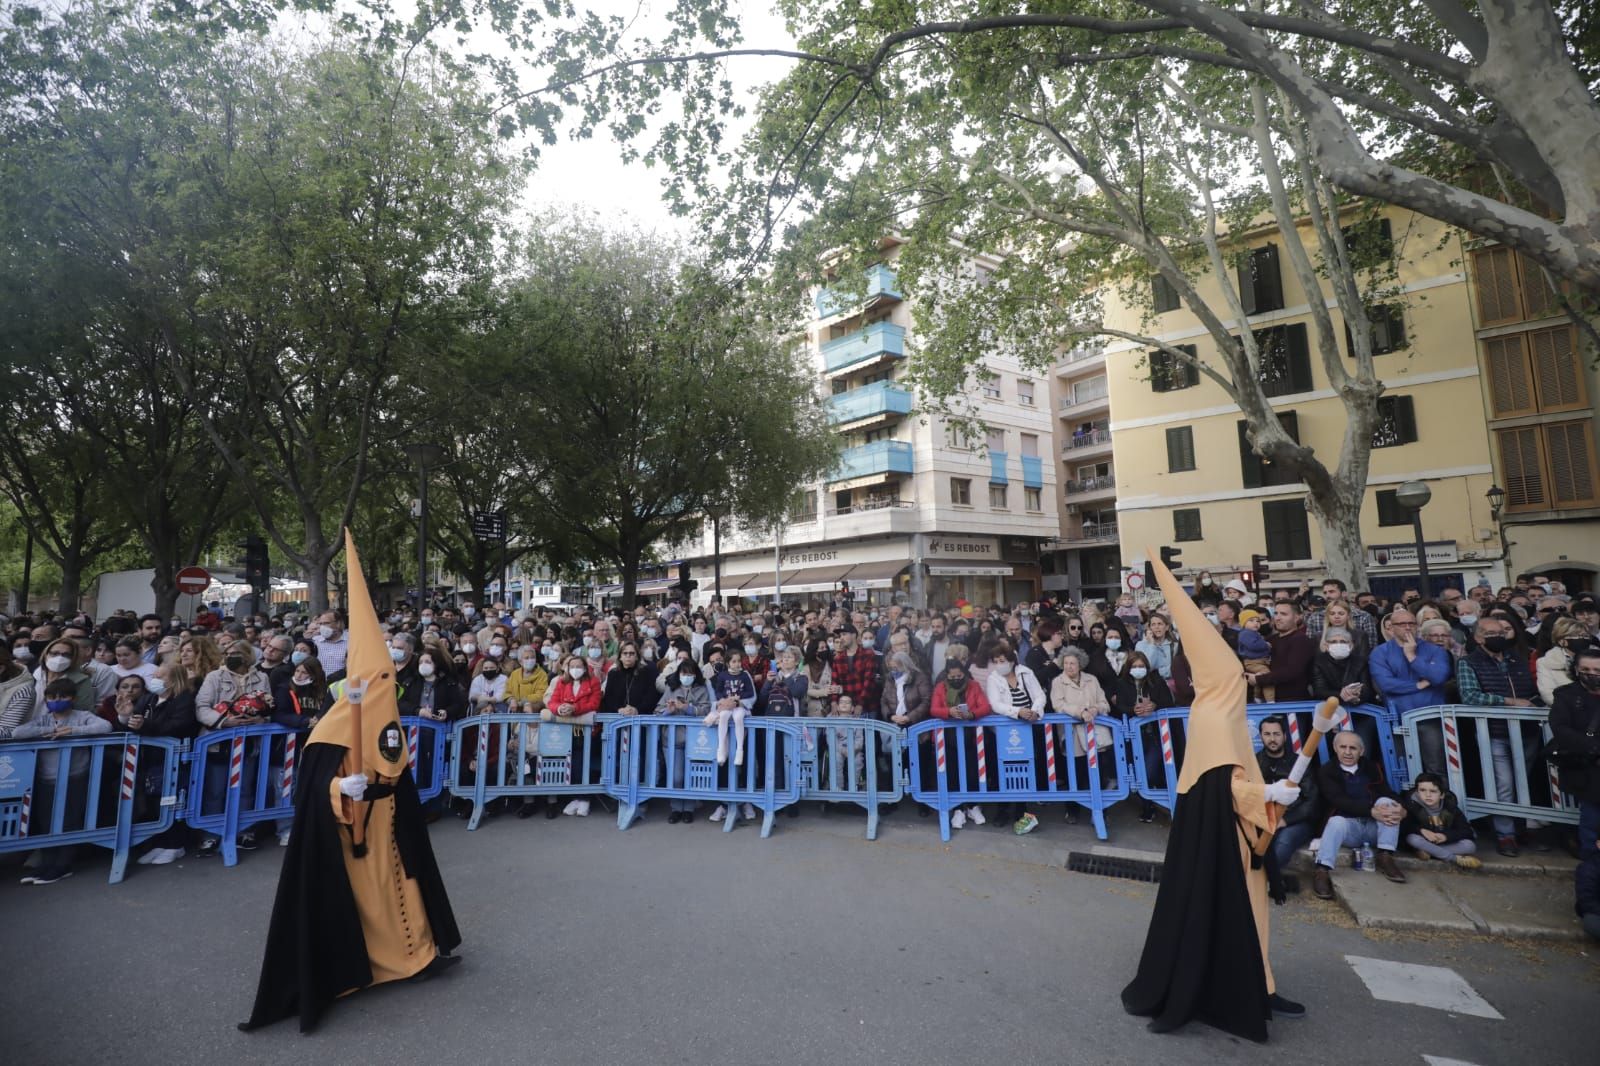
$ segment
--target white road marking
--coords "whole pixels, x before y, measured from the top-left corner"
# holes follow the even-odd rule
[[[1429,1066],[1475,1066],[1475,1064],[1467,1062],[1463,1060],[1442,1057],[1424,1054],[1422,1057],[1425,1063]]]
[[[1346,959],[1366,985],[1374,998],[1383,1001],[1425,1006],[1453,1013],[1502,1020],[1503,1016],[1476,992],[1459,974],[1448,968],[1395,962],[1358,956],[1346,955]]]

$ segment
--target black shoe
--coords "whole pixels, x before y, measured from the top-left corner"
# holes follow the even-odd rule
[[[682,817],[681,819],[684,824],[694,823],[695,817],[694,812],[682,812]]]
[[[682,812],[672,811],[669,815],[667,821],[668,824],[678,824],[682,819]]]
[[[462,956],[438,954],[423,970],[412,976],[411,980],[420,983],[431,979],[447,971],[462,961]]]
[[[561,810],[554,802],[547,802],[548,804],[545,809],[545,816],[547,820],[552,820],[560,816]]]
[[[205,838],[196,850],[196,856],[202,858],[214,856],[218,853],[220,846],[220,840],[217,838]]]
[[[1304,1018],[1307,1012],[1305,1006],[1274,993],[1269,996],[1269,1007],[1274,1018],[1293,1019]]]
[[[1147,801],[1143,805],[1139,817],[1139,821],[1146,824],[1153,823],[1156,817],[1156,805]]]
[[[236,850],[247,851],[256,850],[258,846],[257,840],[255,834],[242,834],[237,838],[236,845]]]
[[[526,819],[531,817],[536,813],[538,808],[530,801],[523,804],[516,812],[516,817],[520,819]]]

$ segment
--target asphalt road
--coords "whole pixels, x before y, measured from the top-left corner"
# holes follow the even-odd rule
[[[622,834],[597,804],[590,819],[494,819],[472,834],[452,818],[434,826],[433,840],[465,938],[463,964],[442,980],[365,991],[334,1007],[316,1034],[303,1038],[290,1022],[247,1035],[233,1028],[249,1011],[280,857],[276,847],[245,855],[236,869],[192,858],[165,868],[133,867],[123,885],[107,885],[103,852],[85,858],[75,877],[53,886],[20,886],[17,855],[0,865],[0,965],[9,992],[0,1019],[0,1059],[8,1063],[242,1063],[493,1062],[568,1064],[917,1063],[1420,1063],[1425,1054],[1470,1063],[1592,1064],[1600,974],[1596,953],[1573,946],[1366,935],[1332,905],[1305,898],[1275,911],[1273,961],[1282,990],[1311,1007],[1308,1019],[1274,1023],[1269,1046],[1246,1044],[1202,1026],[1159,1037],[1121,1010],[1118,995],[1137,963],[1155,887],[1079,874],[1036,862],[1060,848],[1093,846],[1091,830],[1053,822],[1023,844],[998,825],[964,831],[946,848],[931,821],[900,814],[867,843],[859,814],[782,819],[768,841],[746,826],[726,835],[709,823],[669,827],[660,813]],[[1505,1018],[1500,1021],[1374,998],[1345,955],[1450,967]]]

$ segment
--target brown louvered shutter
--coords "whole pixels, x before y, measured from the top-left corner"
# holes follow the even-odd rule
[[[1522,290],[1525,306],[1525,317],[1531,319],[1550,316],[1563,313],[1555,292],[1551,287],[1541,266],[1525,256],[1518,254]]]
[[[1507,493],[1506,507],[1525,509],[1547,506],[1547,499],[1539,452],[1539,436],[1537,428],[1526,428],[1497,431],[1496,435],[1499,446]]]
[[[1474,268],[1481,326],[1491,326],[1519,320],[1523,317],[1518,292],[1515,257],[1511,249],[1503,247],[1493,247],[1474,252]]]
[[[1543,426],[1549,463],[1552,503],[1558,507],[1584,506],[1596,503],[1595,467],[1589,420]]]
[[[1495,417],[1503,417],[1531,413],[1536,410],[1522,334],[1487,339],[1483,342],[1489,375],[1491,400]]]
[[[1569,326],[1531,332],[1528,336],[1535,376],[1539,411],[1547,412],[1569,410],[1582,407],[1585,402],[1582,372],[1574,347],[1573,329]]]

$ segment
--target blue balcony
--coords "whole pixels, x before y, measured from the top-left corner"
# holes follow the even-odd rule
[[[1028,488],[1043,488],[1042,469],[1042,461],[1040,457],[1034,456],[1021,456],[1024,486]]]
[[[883,381],[830,396],[828,403],[830,422],[834,424],[850,423],[880,416],[902,416],[911,413],[912,397],[908,390],[891,382]]]
[[[888,266],[881,264],[867,270],[867,285],[864,301],[857,301],[853,294],[822,287],[816,293],[814,302],[819,318],[829,318],[865,304],[871,304],[882,298],[901,300],[904,296],[898,291],[896,273]]]
[[[830,484],[875,475],[896,474],[909,475],[914,472],[912,445],[908,442],[888,440],[883,440],[844,450],[839,467],[829,479]]]
[[[886,357],[904,358],[904,328],[887,322],[876,322],[850,334],[825,343],[821,346],[826,372],[832,373]]]

